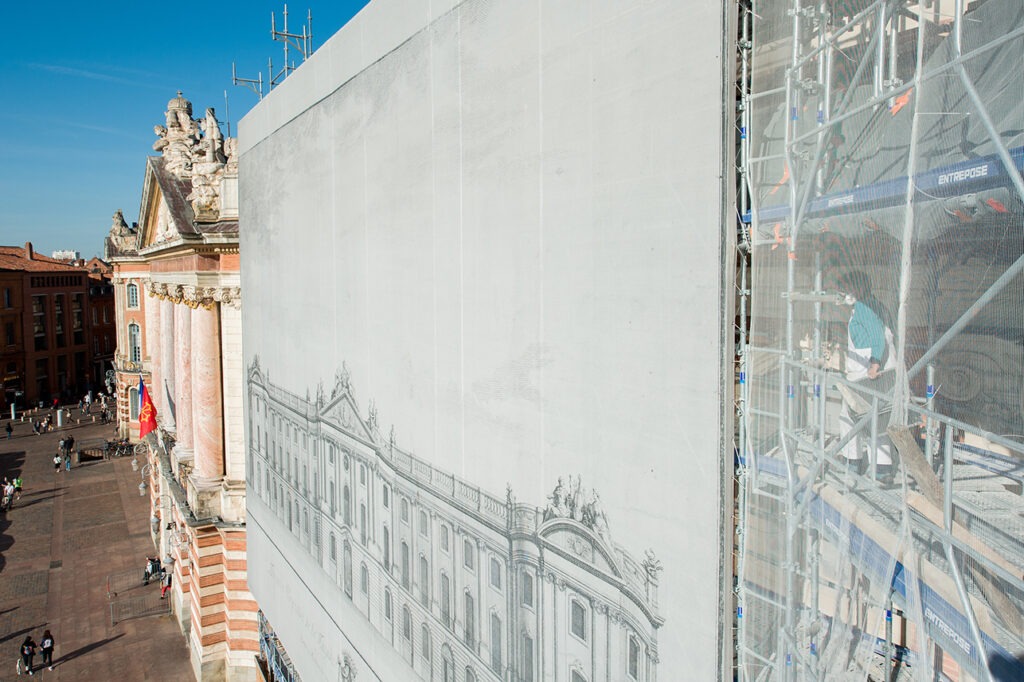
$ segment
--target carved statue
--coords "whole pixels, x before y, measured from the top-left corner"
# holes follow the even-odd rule
[[[138,232],[130,227],[125,220],[122,212],[119,208],[112,216],[112,223],[109,235],[109,243],[116,251],[121,253],[137,249]]]
[[[154,134],[156,134],[158,138],[153,144],[152,148],[156,151],[162,152],[169,144],[167,138],[168,133],[167,128],[161,125],[156,125],[154,128]]]
[[[562,477],[559,477],[557,484],[549,497],[549,504],[544,515],[545,520],[553,518],[563,518],[569,516],[569,510],[566,501],[566,495]]]
[[[658,575],[663,569],[660,560],[657,559],[652,549],[647,549],[645,552],[645,558],[642,564],[649,578],[653,580],[657,579]]]
[[[357,670],[353,663],[351,658],[348,654],[344,654],[338,661],[338,682],[354,682],[357,674]]]
[[[206,109],[205,117],[199,123],[201,129],[203,133],[203,140],[202,144],[205,152],[205,161],[208,163],[224,163],[226,158],[223,152],[223,136],[220,130],[218,122],[215,115],[214,108],[210,107]]]
[[[369,404],[368,412],[367,425],[372,431],[376,431],[377,427],[377,421],[378,417],[377,410],[375,403],[372,399]]]

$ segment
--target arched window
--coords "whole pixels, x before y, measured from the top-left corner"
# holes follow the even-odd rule
[[[425,555],[421,554],[419,558],[419,569],[420,599],[423,606],[429,608],[430,602],[430,583],[429,562]]]
[[[400,514],[402,522],[409,523],[409,505],[408,500],[402,497],[400,508]]]
[[[408,544],[403,540],[400,547],[400,573],[402,586],[407,589],[410,589],[411,584],[410,569],[410,556]]]
[[[475,674],[470,666],[467,666],[465,670],[465,682],[478,682]]]
[[[127,285],[127,307],[130,309],[138,309],[139,305],[139,295],[138,286],[132,282]]]
[[[128,392],[130,419],[137,421],[140,409],[140,399],[137,387],[130,387]]]
[[[640,668],[640,644],[636,636],[631,633],[628,636],[627,674],[631,680],[639,680]]]
[[[421,654],[424,659],[429,662],[431,659],[431,640],[429,630],[425,623],[421,625]]]
[[[428,516],[425,511],[421,510],[419,513],[419,533],[424,536],[428,536],[429,530]]]
[[[444,626],[451,627],[451,605],[450,580],[447,574],[442,572],[440,578],[440,589],[441,587],[440,603],[441,619]]]
[[[362,562],[360,569],[360,584],[361,590],[363,594],[368,594],[368,570],[366,564]]]
[[[464,620],[465,626],[464,639],[466,644],[471,648],[475,648],[475,609],[474,600],[472,594],[467,590],[465,594],[464,602]]]
[[[361,544],[365,546],[367,542],[367,510],[365,504],[360,503],[360,515],[359,520],[360,538]]]
[[[384,616],[386,620],[391,621],[392,619],[392,596],[389,588],[385,588],[384,603]]]
[[[141,362],[141,334],[139,325],[135,323],[131,323],[128,327],[129,360],[133,362]]]
[[[405,639],[409,640],[412,636],[412,632],[411,613],[408,606],[403,606],[402,615],[402,634]]]
[[[390,537],[388,527],[384,525],[383,530],[383,535],[382,539],[383,543],[383,562],[386,573],[391,573],[390,542]]]
[[[336,547],[336,540],[335,536],[332,531],[329,536],[329,556],[331,560],[336,562],[337,558]]]
[[[352,596],[352,550],[349,542],[346,539],[343,543],[343,573],[344,589],[346,594],[350,599]]]
[[[351,526],[351,497],[348,485],[344,485],[343,490],[343,521],[346,526]]]
[[[455,682],[455,669],[452,651],[449,645],[446,642],[442,647],[442,682]]]
[[[492,556],[489,563],[489,577],[491,586],[498,590],[501,590],[501,566],[500,562],[497,558]]]
[[[585,642],[587,639],[587,611],[586,607],[580,599],[572,598],[570,601],[570,630],[572,634]]]
[[[492,612],[490,618],[490,642],[491,666],[496,672],[500,673],[502,668],[502,627],[501,620],[497,613]]]

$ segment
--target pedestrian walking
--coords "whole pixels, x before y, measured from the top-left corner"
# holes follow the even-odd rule
[[[65,451],[65,449],[66,441],[64,437],[61,437],[58,443],[58,453],[62,455]]]
[[[8,422],[5,428],[5,429],[8,441],[12,438],[13,428],[11,422]]]
[[[167,592],[171,589],[172,583],[172,572],[169,570],[165,570],[162,581],[161,590],[161,599],[164,599]]]
[[[22,491],[23,483],[22,478],[19,476],[14,479],[13,484],[14,491],[13,492],[13,499],[16,500],[20,499]]]
[[[48,670],[53,671],[53,652],[55,645],[55,641],[49,629],[45,630],[40,643],[42,658],[42,664],[48,666]]]
[[[29,634],[22,643],[20,650],[20,660],[21,666],[17,669],[20,676],[23,668],[29,675],[33,675],[33,661],[37,645]]]
[[[75,444],[75,440],[73,435],[68,435],[65,443],[66,449],[66,453],[70,453],[73,449]]]
[[[55,473],[59,473],[61,468],[62,461],[62,457],[59,452],[53,456],[54,469]]]
[[[71,471],[71,454],[70,452],[64,456],[64,462],[65,470],[69,472]]]

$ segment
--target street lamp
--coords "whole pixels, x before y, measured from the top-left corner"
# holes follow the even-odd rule
[[[145,496],[146,490],[146,476],[151,472],[151,464],[147,463],[142,468],[140,476],[141,480],[138,487],[140,496]],[[133,464],[133,470],[138,470],[138,461],[133,459],[132,466]]]

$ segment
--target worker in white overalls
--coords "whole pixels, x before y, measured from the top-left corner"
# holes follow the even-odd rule
[[[844,302],[851,310],[847,331],[847,347],[845,367],[846,379],[851,382],[869,381],[874,392],[888,393],[893,385],[893,370],[895,366],[895,352],[892,332],[887,322],[889,314],[871,293],[870,280],[866,273],[856,270],[845,273],[839,280],[840,290],[845,294]],[[891,482],[894,474],[890,440],[886,434],[890,410],[886,409],[878,418],[878,447],[869,456],[875,457],[876,470],[879,480]],[[850,432],[854,425],[870,408],[871,400],[842,387],[843,402],[839,420],[840,439]],[[870,428],[865,428],[840,450],[839,454],[858,474],[866,470],[864,452],[870,449]]]

